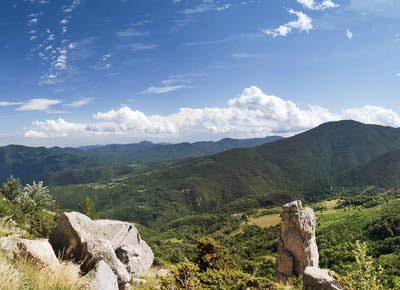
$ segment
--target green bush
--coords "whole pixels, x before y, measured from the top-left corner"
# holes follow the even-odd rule
[[[229,255],[227,251],[219,242],[212,238],[203,238],[199,240],[197,247],[197,256],[195,262],[199,267],[200,270],[204,272],[210,269],[213,270],[219,270],[223,269],[232,268],[235,266],[232,259]]]
[[[198,266],[186,260],[176,265],[176,269],[173,269],[172,274],[167,276],[162,279],[161,285],[161,289],[166,289],[170,290],[179,289],[183,289],[187,290],[198,289],[200,288],[200,282],[198,278],[199,270]]]
[[[79,207],[82,213],[93,219],[95,219],[98,217],[95,204],[93,200],[89,197],[86,197],[79,205]]]
[[[374,290],[385,289],[383,285],[381,280],[383,275],[383,271],[382,267],[375,262],[374,259],[367,254],[368,247],[367,243],[363,242],[357,241],[355,250],[353,252],[355,258],[355,262],[353,266],[344,279],[345,283],[347,284],[347,288],[356,290],[360,289],[367,290]]]
[[[43,182],[34,182],[23,187],[18,179],[11,177],[5,183],[0,186],[0,217],[6,217],[14,221],[22,228],[28,231],[29,234],[38,237],[48,237],[50,234],[56,223],[56,214],[47,209],[54,209],[55,203],[46,186],[44,186]]]

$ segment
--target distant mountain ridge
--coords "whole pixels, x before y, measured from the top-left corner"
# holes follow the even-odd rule
[[[237,139],[227,138],[216,141],[203,141],[191,143],[185,142],[173,144],[159,143],[154,143],[147,141],[143,141],[139,143],[127,144],[119,144],[101,145],[78,147],[79,149],[91,152],[111,154],[118,161],[123,162],[127,160],[131,161],[146,162],[153,162],[174,160],[198,157],[214,154],[236,148],[244,148],[253,147],[267,143],[278,141],[284,137],[278,136],[268,136],[270,137],[246,139]]]
[[[69,179],[74,182],[93,181],[99,180],[104,177],[105,171],[107,176],[114,174],[109,168],[116,164],[126,164],[134,162],[139,162],[143,163],[150,162],[169,161],[218,153],[233,148],[255,146],[268,142],[272,142],[283,138],[278,136],[271,136],[271,137],[251,139],[223,139],[217,142],[205,142],[170,144],[156,144],[146,141],[135,144],[117,145],[119,144],[100,146],[88,146],[79,148],[41,147],[31,147],[19,145],[11,145],[0,147],[0,180],[4,180],[11,175],[21,178],[23,182],[30,182],[34,180],[42,179],[47,182],[51,182],[67,184]],[[87,180],[83,175],[93,176]],[[103,167],[103,169],[93,170],[90,169]],[[129,168],[128,172],[133,172]],[[80,174],[82,178],[78,178]]]
[[[100,211],[109,216],[131,220],[157,221],[165,217],[167,213],[174,216],[197,212],[226,211],[230,212],[258,208],[265,205],[280,204],[297,198],[314,199],[329,194],[331,186],[340,186],[354,180],[347,174],[351,181],[336,179],[339,175],[380,159],[400,151],[400,129],[375,125],[368,125],[353,121],[340,121],[326,123],[308,131],[292,137],[250,148],[241,148],[229,150],[218,154],[185,160],[161,167],[152,169],[140,174],[127,175],[124,179],[99,186],[81,186],[56,189],[55,194],[61,205],[69,208],[73,207],[72,201],[81,200],[83,196],[89,195],[96,201]],[[372,171],[368,176],[374,176]]]

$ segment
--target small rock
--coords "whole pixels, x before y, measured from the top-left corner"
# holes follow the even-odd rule
[[[29,259],[35,262],[51,268],[55,268],[60,264],[55,254],[51,245],[47,239],[32,240],[13,237],[8,238],[4,238],[1,244],[1,248],[5,251],[7,255],[11,256],[13,258],[20,258]]]
[[[135,278],[134,277],[133,282],[134,284],[138,286],[141,286],[146,284],[147,282],[145,279]]]
[[[112,270],[108,264],[102,260],[98,262],[96,266],[92,271],[88,273],[89,279],[89,286],[91,290],[119,290],[118,280],[117,277]]]
[[[157,278],[164,277],[170,275],[171,271],[167,269],[162,268],[158,270],[157,269],[156,276]]]
[[[303,289],[306,290],[341,290],[343,289],[338,281],[331,276],[329,270],[322,269],[314,267],[307,267],[304,272],[303,277]]]

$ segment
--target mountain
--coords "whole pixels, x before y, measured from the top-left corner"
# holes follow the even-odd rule
[[[146,141],[135,144],[121,145],[91,146],[76,148],[64,148],[54,147],[50,148],[40,147],[31,147],[16,145],[0,147],[0,180],[4,180],[11,175],[17,176],[26,183],[39,179],[51,184],[85,183],[108,179],[121,174],[136,173],[138,168],[143,169],[139,166],[122,166],[126,164],[141,162],[151,162],[168,161],[192,157],[197,157],[220,152],[234,148],[254,146],[278,140],[282,138],[277,136],[255,139],[224,139],[217,142],[207,142],[168,144],[156,144]]]
[[[145,224],[151,222],[162,223],[171,218],[198,212],[208,212],[224,210],[230,212],[286,202],[295,198],[313,198],[322,196],[330,186],[330,178],[350,169],[373,160],[389,152],[400,149],[400,130],[395,128],[364,124],[353,121],[341,121],[327,123],[308,131],[292,137],[252,148],[235,149],[214,155],[169,164],[138,174],[131,175],[111,183],[63,188],[55,188],[54,191],[61,206],[72,209],[86,195],[91,196],[103,214],[127,220],[136,220]]]
[[[253,147],[267,143],[274,142],[283,138],[279,136],[270,136],[264,138],[242,139],[236,139],[226,138],[216,142],[211,141],[207,141],[191,143],[186,142],[175,144],[156,144],[151,142],[145,141],[133,144],[115,144],[100,146],[100,145],[80,147],[79,149],[91,152],[102,153],[113,157],[115,161],[122,162],[154,162],[175,160],[205,156],[214,154],[236,148],[242,148]]]
[[[17,176],[26,183],[36,179],[42,178],[50,174],[71,170],[78,168],[89,168],[107,165],[107,162],[104,158],[96,157],[84,153],[77,149],[67,148],[64,149],[56,147],[52,148],[38,147],[31,147],[16,145],[10,145],[8,146],[0,147],[0,179],[4,180],[11,175]]]
[[[400,187],[400,150],[394,150],[376,158],[369,162],[360,165],[340,173],[331,179],[332,184],[336,184],[348,186],[355,186],[376,185],[382,187]]]
[[[175,180],[175,184],[189,188],[204,198],[212,197],[219,201],[230,202],[246,196],[262,196],[271,195],[271,201],[289,199],[310,191],[324,183],[327,178],[346,170],[372,160],[388,152],[400,148],[400,130],[395,128],[364,124],[352,121],[340,121],[327,123],[306,132],[290,138],[248,149],[235,149],[212,156],[186,161],[178,164],[173,168],[166,170],[161,174],[157,174],[159,183],[165,180],[165,184],[170,184],[170,180]]]

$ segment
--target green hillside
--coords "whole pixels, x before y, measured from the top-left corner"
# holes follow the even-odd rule
[[[135,163],[146,163],[177,160],[185,158],[202,156],[217,153],[234,148],[250,147],[282,139],[278,136],[270,136],[272,137],[249,139],[225,139],[215,142],[205,142],[170,144],[155,144],[148,142],[143,142],[135,144],[96,146],[91,146],[79,148],[59,148],[31,147],[15,145],[0,147],[0,181],[4,181],[11,175],[18,176],[23,182],[28,183],[34,180],[43,180],[47,183],[60,185],[92,182],[109,180],[114,177],[129,173],[137,173],[136,168],[124,165]]]
[[[126,176],[109,183],[82,185],[53,188],[61,207],[74,208],[87,195],[92,197],[102,214],[112,217],[138,221],[144,224],[159,223],[189,214],[219,210],[231,212],[254,208],[267,205],[278,204],[297,198],[313,199],[329,194],[330,185],[329,178],[343,171],[365,163],[393,150],[400,148],[400,130],[388,127],[364,124],[352,121],[330,122],[296,136],[253,148],[231,150],[215,155],[168,164],[143,172]]]
[[[372,184],[384,187],[398,187],[400,184],[400,150],[394,150],[366,163],[345,171],[332,178],[332,183],[349,186],[355,186],[368,185]]]
[[[317,241],[319,249],[321,267],[331,269],[344,277],[355,268],[355,257],[353,251],[356,247],[356,241],[367,242],[369,250],[368,254],[384,268],[382,280],[385,285],[384,289],[400,289],[400,273],[399,266],[400,250],[399,246],[400,236],[400,208],[399,191],[394,189],[384,190],[375,187],[351,188],[335,193],[335,198],[305,205],[313,208],[317,216]],[[224,244],[242,270],[255,276],[272,278],[275,272],[275,263],[279,226],[275,226],[276,212],[281,208],[271,207],[266,207],[240,213],[240,215],[230,215],[225,213],[211,214],[200,214],[181,218],[159,226],[154,226],[150,229],[142,228],[142,233],[155,251],[156,256],[162,261],[174,263],[181,261],[186,257],[193,260],[196,254],[196,244],[199,237],[210,236]],[[257,225],[254,221],[261,218],[272,221],[264,226]]]
[[[157,144],[146,141],[134,144],[115,144],[102,146],[86,147],[82,147],[81,149],[91,152],[106,154],[113,157],[114,160],[120,162],[155,162],[177,160],[181,159],[199,157],[218,153],[235,148],[242,148],[253,147],[267,143],[274,142],[283,138],[279,136],[270,136],[263,138],[241,139],[236,139],[226,138],[215,142],[211,141],[207,141],[191,143],[186,142],[174,144]]]

